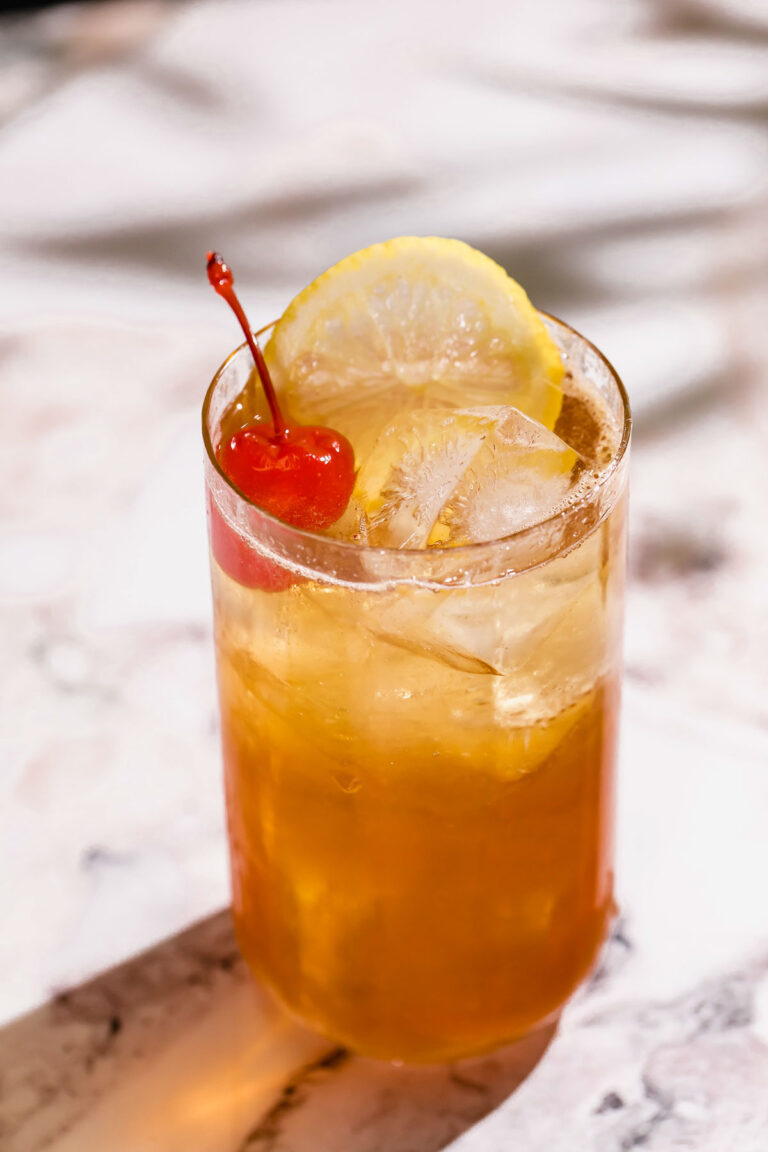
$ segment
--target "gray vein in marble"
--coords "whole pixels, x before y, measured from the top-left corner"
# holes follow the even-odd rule
[[[303,1106],[316,1085],[351,1057],[349,1051],[341,1047],[335,1047],[312,1063],[301,1069],[283,1088],[279,1098],[266,1114],[249,1133],[239,1148],[237,1152],[273,1152],[282,1140],[285,1123],[293,1112]]]
[[[248,979],[234,942],[229,914],[224,912],[147,953],[77,989],[62,991],[46,1006],[0,1031],[0,1135],[8,1152],[24,1148],[44,1148],[70,1130],[144,1058],[164,1042],[166,1028],[178,1029],[198,1018],[224,981]]]
[[[144,1152],[144,1148],[212,1152],[438,1152],[447,1147],[488,1152],[521,1146],[528,1152],[556,1152],[577,1147],[603,1152],[623,1152],[641,1146],[657,1152],[692,1147],[718,1148],[706,1132],[716,1132],[724,1150],[731,1124],[746,1134],[738,1152],[763,1152],[768,1131],[768,1048],[753,1033],[755,997],[768,978],[768,954],[667,1001],[610,1000],[625,984],[624,968],[606,963],[601,978],[586,986],[565,1016],[559,1036],[550,1028],[503,1052],[446,1067],[398,1067],[357,1057],[306,1032],[256,989],[237,954],[228,917],[221,914],[55,1002],[0,1032],[0,1135],[6,1152],[101,1152],[103,1133],[118,1124],[109,1152]],[[627,951],[624,929],[619,927],[607,952]],[[268,1062],[256,1076],[252,1052],[269,1048]],[[722,1088],[737,1094],[740,1112]]]
[[[765,921],[768,699],[765,689],[768,454],[765,85],[760,65],[768,23],[759,0],[573,0],[367,5],[363,19],[341,0],[263,5],[130,1],[105,6],[73,5],[29,23],[0,24],[0,116],[15,117],[0,139],[0,264],[15,288],[0,304],[0,348],[4,411],[0,526],[4,699],[0,874],[2,904],[0,1015],[8,1017],[67,987],[51,1003],[0,1032],[0,1145],[6,1152],[436,1152],[452,1140],[461,1152],[767,1152],[768,936]],[[207,248],[215,224],[218,244],[236,251],[243,290],[265,320],[277,314],[294,291],[346,252],[397,231],[456,233],[493,255],[526,285],[539,305],[566,316],[600,344],[625,375],[637,416],[633,453],[631,559],[617,871],[621,915],[594,975],[566,1011],[557,1037],[532,1037],[528,1047],[449,1069],[397,1069],[345,1056],[289,1018],[245,972],[225,913],[82,986],[89,975],[222,906],[227,899],[200,473],[199,396],[232,332],[203,291],[193,252]],[[306,41],[324,45],[308,108],[294,30],[300,18]],[[265,162],[233,166],[224,204],[209,180],[224,149]],[[152,159],[144,166],[108,133],[116,122]],[[61,140],[77,176],[60,195]],[[274,47],[253,73],[253,41]],[[34,453],[17,428],[36,429]],[[345,37],[328,36],[343,15]]]
[[[454,1152],[498,1152],[520,1146],[528,1152],[559,1152],[579,1146],[601,1152],[623,1152],[640,1146],[658,1152],[696,1148],[763,1152],[768,1145],[768,1048],[752,1034],[755,994],[768,975],[768,952],[749,965],[706,982],[681,997],[665,1002],[627,1002],[590,1013],[590,991],[584,991],[577,1021],[566,1014],[563,1031],[538,1069],[499,1113],[456,1142]],[[547,1101],[557,1099],[564,1118],[562,1123],[547,1113]],[[578,1069],[579,1053],[587,1070],[591,1108]],[[729,1142],[740,1132],[740,1143]]]
[[[146,1147],[231,1152],[335,1152],[339,1149],[435,1152],[504,1100],[543,1055],[555,1029],[543,1029],[507,1051],[445,1067],[407,1068],[359,1058],[304,1030],[258,989],[237,953],[228,914],[220,914],[78,989],[59,994],[49,1005],[0,1031],[0,1133],[4,1152],[40,1152],[44,1149],[99,1151],[103,1132],[117,1127],[110,1152],[138,1152]]]
[[[295,1152],[333,1152],[341,1147],[359,1152],[414,1152],[436,1152],[499,1104],[517,1086],[542,1055],[552,1038],[553,1028],[548,1028],[502,1053],[445,1067],[399,1067],[354,1057],[337,1048],[289,1082],[275,1106],[254,1129],[238,1152],[277,1152],[285,1148]]]

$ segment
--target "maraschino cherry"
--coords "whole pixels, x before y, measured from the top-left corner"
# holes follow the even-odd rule
[[[321,530],[333,524],[345,511],[355,483],[354,453],[350,443],[343,435],[329,428],[288,422],[283,416],[265,360],[233,288],[234,278],[230,268],[218,253],[207,252],[207,270],[210,283],[231,307],[240,324],[250,348],[272,417],[271,421],[257,422],[244,426],[217,447],[217,458],[226,474],[249,501],[282,520],[300,529]],[[227,573],[246,586],[277,590],[293,583],[290,572],[259,556],[226,524],[212,505],[212,544],[217,560]]]

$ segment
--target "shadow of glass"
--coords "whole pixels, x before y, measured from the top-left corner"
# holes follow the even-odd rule
[[[551,1023],[506,1048],[479,1058],[438,1066],[397,1066],[356,1056],[339,1047],[331,1050],[318,1060],[304,1068],[286,1084],[278,1100],[242,1143],[238,1152],[263,1152],[280,1147],[296,1152],[365,1152],[369,1149],[387,1148],[387,1152],[439,1152],[497,1107],[519,1087],[540,1061],[556,1034],[557,1022]]]
[[[86,983],[59,993],[46,1005],[0,1030],[0,1067],[13,1067],[13,1077],[0,1085],[0,1128],[14,1152],[102,1152],[120,1132],[120,1149],[163,1148],[164,1152],[277,1152],[364,1152],[385,1147],[388,1152],[437,1152],[500,1104],[526,1077],[544,1054],[556,1030],[554,1023],[502,1051],[473,1060],[433,1067],[402,1067],[358,1057],[311,1032],[283,1009],[249,974],[237,951],[229,913],[222,912]]]

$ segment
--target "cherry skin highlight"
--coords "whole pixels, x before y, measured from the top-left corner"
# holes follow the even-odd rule
[[[321,530],[333,524],[345,512],[351,493],[350,477],[354,484],[354,455],[348,440],[329,429],[316,426],[288,425],[282,436],[276,435],[271,422],[243,427],[221,446],[217,455],[226,474],[250,500],[295,527],[312,530]]]
[[[329,428],[285,421],[263,356],[233,288],[234,279],[230,268],[216,252],[207,253],[208,281],[233,309],[249,344],[273,420],[246,425],[216,447],[216,457],[226,475],[249,501],[296,528],[320,531],[337,521],[347,507],[355,481],[354,451],[346,437]],[[296,582],[290,572],[256,553],[245,540],[223,520],[213,500],[209,500],[212,548],[218,563],[228,574],[246,586],[275,591]]]

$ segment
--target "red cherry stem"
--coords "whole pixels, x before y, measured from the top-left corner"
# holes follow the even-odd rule
[[[209,250],[206,257],[209,282],[217,293],[228,303],[239,322],[250,348],[270,410],[276,439],[285,437],[287,426],[281,411],[267,366],[260,348],[253,334],[243,309],[233,288],[234,278],[230,268],[219,254]]]

